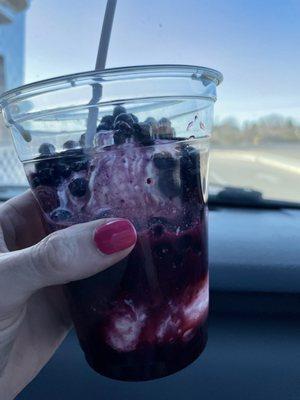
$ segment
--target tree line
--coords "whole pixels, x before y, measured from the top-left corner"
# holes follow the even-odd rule
[[[283,117],[276,114],[272,114],[253,121],[247,121],[240,125],[235,118],[227,118],[215,124],[212,136],[212,143],[216,145],[220,145],[224,146],[229,145],[257,145],[265,143],[296,142],[300,140],[300,125],[291,118]]]

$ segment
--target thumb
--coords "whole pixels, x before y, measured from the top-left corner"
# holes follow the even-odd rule
[[[76,225],[54,232],[35,245],[22,250],[0,255],[0,293],[6,304],[15,305],[22,302],[35,291],[46,286],[61,284],[80,279],[86,278],[103,270],[116,263],[128,255],[135,245],[137,236],[134,226],[126,219],[104,219]]]

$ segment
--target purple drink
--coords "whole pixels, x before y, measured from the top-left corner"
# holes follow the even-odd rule
[[[144,138],[140,141],[134,137],[141,124],[135,124],[131,129],[127,129],[125,141],[121,144],[117,135],[116,144],[105,147],[96,147],[91,154],[84,155],[81,150],[68,150],[60,157],[43,159],[26,166],[27,175],[36,196],[44,211],[51,230],[61,229],[72,224],[105,217],[119,217],[131,219],[138,231],[138,241],[132,253],[117,265],[91,278],[69,284],[66,290],[74,323],[89,364],[96,370],[111,377],[129,380],[149,379],[166,375],[180,369],[194,360],[204,347],[206,338],[204,327],[208,309],[207,245],[205,211],[200,181],[200,153],[192,144],[197,141],[177,141],[162,139],[164,132],[159,139]],[[117,130],[98,132],[98,140],[102,137],[116,136]],[[49,147],[41,148],[46,152]]]
[[[134,102],[126,102],[126,109],[122,106],[112,107],[104,114],[94,136],[93,146],[86,148],[84,131],[65,141],[36,141],[40,153],[34,157],[24,159],[24,167],[32,189],[41,206],[50,231],[62,229],[73,224],[104,218],[126,218],[132,221],[138,233],[136,246],[128,256],[116,265],[90,278],[68,284],[65,291],[81,346],[91,367],[103,375],[122,380],[145,380],[166,376],[181,369],[196,359],[205,347],[206,339],[205,325],[208,312],[208,273],[207,269],[206,186],[209,124],[212,118],[210,100],[185,99],[181,102],[166,100],[143,100],[138,108]],[[49,114],[49,122],[44,122],[45,113],[33,120],[32,124],[46,123],[48,130],[58,118],[60,123],[67,126],[65,113],[60,109],[54,118]],[[204,85],[201,80],[190,81],[190,67],[184,67],[181,73],[188,82],[188,91],[192,81],[197,87],[200,83],[208,93],[207,76]],[[165,108],[170,113],[173,109],[180,117],[172,120],[163,116]],[[151,69],[149,77],[145,71],[143,80],[155,80]],[[78,116],[76,108],[67,110],[75,120]],[[200,139],[187,139],[199,135],[199,129],[207,130]],[[160,118],[152,118],[153,113],[160,114]],[[131,109],[138,109],[138,118]],[[146,84],[148,92],[153,87]],[[32,128],[33,141],[35,132]]]

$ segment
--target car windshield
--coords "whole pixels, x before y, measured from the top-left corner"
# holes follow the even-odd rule
[[[261,200],[272,200],[286,202],[300,203],[300,191],[299,187],[300,163],[299,157],[300,141],[300,127],[294,119],[274,114],[251,121],[247,121],[240,124],[233,117],[216,124],[212,138],[210,173],[211,194],[215,196],[216,188],[222,189],[226,188],[228,193],[230,188],[239,189],[247,189],[243,191],[231,190],[237,203],[239,195],[248,196],[250,201],[254,199],[253,190],[261,194]]]
[[[298,57],[300,3],[293,0],[282,2],[262,2],[259,6],[254,2],[241,2],[237,0],[222,1],[168,0],[153,3],[134,0],[123,0],[118,3],[107,60],[107,67],[162,63],[204,65],[221,71],[225,78],[219,89],[215,112],[215,125],[211,142],[210,169],[210,199],[223,203],[267,205],[273,202],[298,205],[300,201],[299,177],[300,171],[299,151],[300,145],[300,126],[297,90],[299,84],[295,76],[295,67]],[[100,29],[103,20],[105,3],[98,0],[89,0],[88,8],[84,2],[75,1],[71,13],[69,0],[17,1],[0,1],[0,93],[23,84],[62,75],[93,69],[96,56]],[[0,125],[0,198],[8,198],[28,186],[21,164],[17,158],[8,132],[1,118]],[[78,26],[93,27],[79,30]],[[255,36],[252,31],[255,23]]]

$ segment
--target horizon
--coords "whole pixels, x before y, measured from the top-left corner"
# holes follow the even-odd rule
[[[298,119],[288,115],[287,116],[277,113],[271,113],[269,114],[265,114],[259,117],[252,119],[246,119],[242,121],[241,121],[233,115],[231,115],[225,116],[221,118],[217,116],[215,116],[214,126],[215,125],[219,125],[227,123],[231,123],[236,126],[240,129],[243,129],[246,124],[250,123],[252,124],[257,123],[261,123],[271,119],[276,120],[280,119],[282,123],[283,122],[287,122],[291,121],[294,127],[300,127],[300,119]]]

